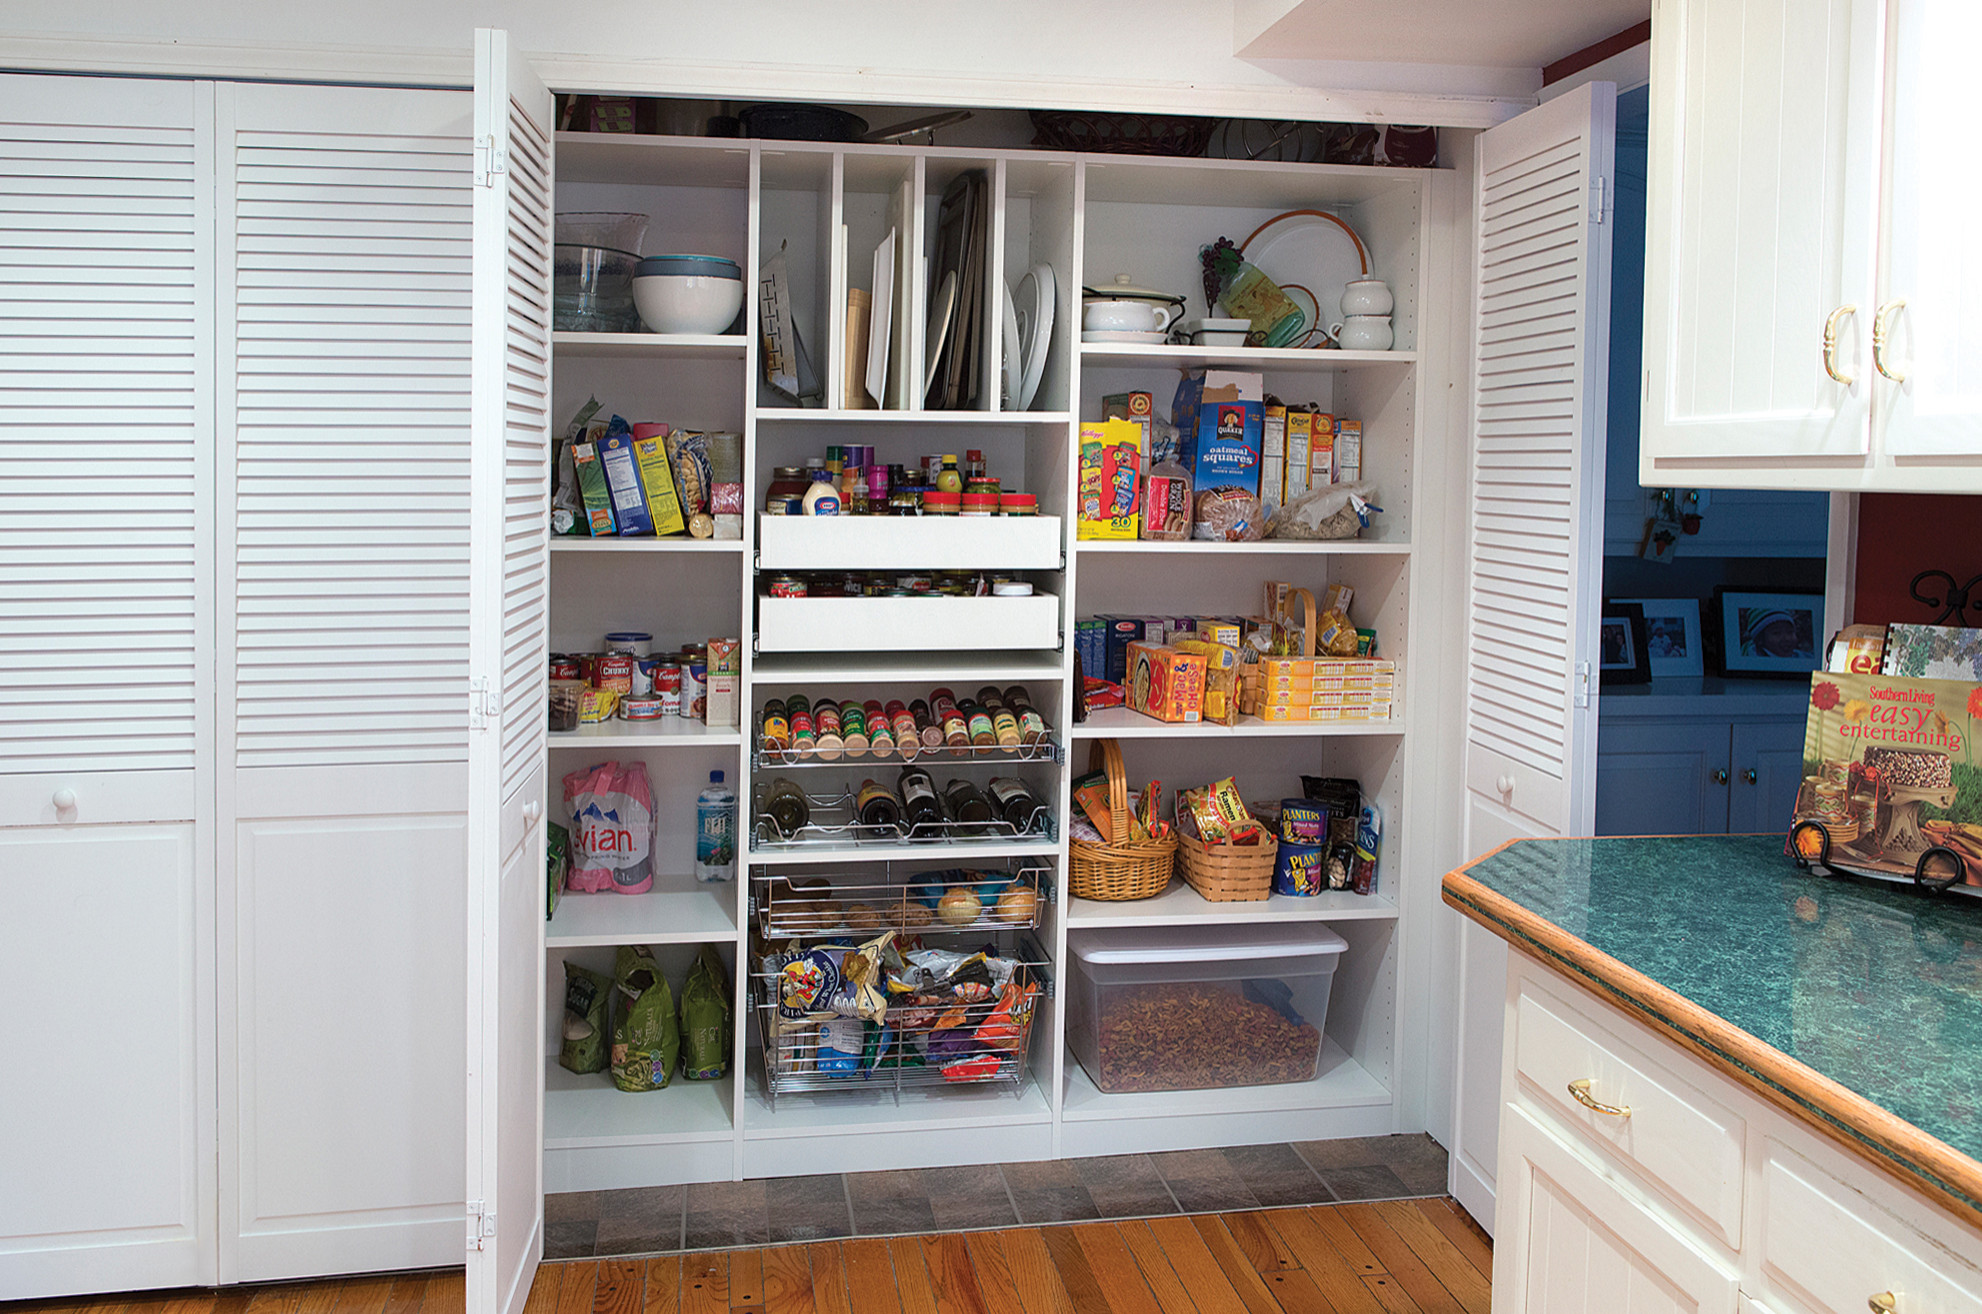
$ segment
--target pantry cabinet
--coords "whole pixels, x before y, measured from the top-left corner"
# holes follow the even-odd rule
[[[1959,53],[1982,34],[1982,18],[1964,0],[1833,0],[1799,11],[1765,0],[1658,0],[1655,11],[1641,481],[1648,486],[1958,491],[1975,485],[1971,457],[1982,425],[1982,401],[1961,327],[1982,312],[1982,272],[1957,232],[1976,194],[1957,160]]]
[[[1754,833],[1785,828],[1801,783],[1806,701],[1800,686],[1787,684],[1749,691],[1727,686],[1708,696],[1660,691],[1658,685],[1604,691],[1596,763],[1596,835]],[[1685,681],[1687,690],[1724,681]]]

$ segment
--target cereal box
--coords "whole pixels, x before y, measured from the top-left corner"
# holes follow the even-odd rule
[[[1360,420],[1337,419],[1335,423],[1334,450],[1334,482],[1351,483],[1360,481],[1362,477],[1362,429]]]
[[[1286,406],[1275,403],[1264,405],[1262,425],[1262,453],[1260,497],[1275,506],[1283,505],[1287,496],[1286,478],[1288,465],[1287,435],[1288,415]]]
[[[1084,423],[1080,429],[1078,533],[1079,539],[1137,539],[1140,531],[1140,496],[1142,485],[1142,427],[1129,419]]]
[[[1313,436],[1310,446],[1310,468],[1309,489],[1319,489],[1337,481],[1334,472],[1334,462],[1336,447],[1335,430],[1336,418],[1326,413],[1318,413],[1313,416]]]
[[[1311,489],[1310,469],[1313,414],[1305,410],[1285,414],[1285,472],[1283,476],[1284,498],[1283,505],[1306,495]]]
[[[1260,467],[1263,445],[1263,377],[1258,373],[1199,370],[1187,374],[1180,383],[1173,404],[1173,420],[1180,432],[1184,465],[1192,471],[1194,491],[1200,495],[1212,489],[1235,487],[1256,495],[1260,492]]]
[[[1172,647],[1138,641],[1128,646],[1127,706],[1132,710],[1168,722],[1196,723],[1201,721],[1206,671],[1205,657]]]

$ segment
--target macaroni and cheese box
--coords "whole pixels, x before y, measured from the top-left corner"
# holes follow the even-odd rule
[[[1129,419],[1083,423],[1080,429],[1078,531],[1079,539],[1137,539],[1140,532],[1140,500],[1142,484],[1143,426]]]
[[[1198,369],[1184,376],[1173,401],[1173,421],[1179,430],[1184,464],[1192,473],[1194,490],[1199,495],[1216,488],[1238,488],[1255,495],[1260,494],[1264,415],[1262,375],[1255,373]]]
[[[1202,699],[1202,719],[1208,723],[1231,725],[1237,720],[1237,683],[1238,647],[1194,638],[1174,638],[1171,645],[1183,652],[1200,656],[1205,660],[1204,689]]]
[[[1196,723],[1201,721],[1206,671],[1205,657],[1172,647],[1138,641],[1128,646],[1128,671],[1125,687],[1127,705],[1131,710],[1168,722]]]

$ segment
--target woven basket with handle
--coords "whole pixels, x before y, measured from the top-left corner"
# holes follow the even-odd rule
[[[1257,845],[1238,846],[1230,844],[1209,845],[1192,834],[1180,834],[1178,840],[1180,866],[1186,882],[1206,901],[1219,902],[1264,900],[1269,897],[1277,853],[1277,839],[1266,833]]]
[[[1149,898],[1161,893],[1170,882],[1178,844],[1174,836],[1150,840],[1127,839],[1131,832],[1126,773],[1118,745],[1112,739],[1100,739],[1092,745],[1089,769],[1105,769],[1108,783],[1111,840],[1102,844],[1074,838],[1070,843],[1070,867],[1069,890],[1074,897],[1100,901],[1122,901]]]

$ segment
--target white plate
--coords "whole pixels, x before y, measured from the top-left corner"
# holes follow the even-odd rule
[[[1015,409],[1022,385],[1023,363],[1016,305],[1010,287],[1001,288],[1003,295],[1002,334],[1003,348],[1003,389],[1001,408],[1007,410]]]
[[[1167,339],[1167,331],[1133,331],[1083,330],[1081,337],[1082,342],[1097,343],[1161,344]]]
[[[1320,322],[1310,326],[1323,329],[1340,318],[1340,300],[1348,282],[1364,275],[1363,259],[1354,238],[1329,219],[1297,214],[1269,227],[1247,246],[1243,257],[1280,285],[1293,284],[1310,292]]]
[[[957,272],[947,271],[930,309],[928,322],[924,380],[926,393],[933,384],[936,366],[947,337],[955,310],[957,283]]]
[[[1024,366],[1019,396],[1015,410],[1029,410],[1042,381],[1050,343],[1054,316],[1056,282],[1053,266],[1042,263],[1034,266],[1021,280],[1014,296],[1019,312],[1019,330]]]

